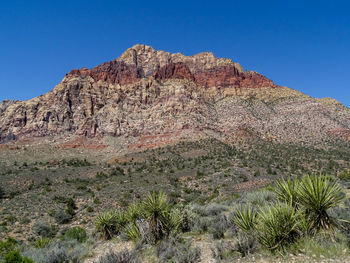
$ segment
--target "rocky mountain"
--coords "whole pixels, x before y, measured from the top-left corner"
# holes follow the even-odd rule
[[[127,50],[117,59],[102,64],[91,69],[83,68],[69,72],[53,90],[46,94],[27,101],[3,101],[0,105],[0,142],[5,143],[11,141],[34,137],[62,135],[101,138],[111,136],[128,141],[125,146],[131,148],[150,148],[182,140],[193,140],[205,137],[214,137],[225,141],[248,140],[256,138],[281,142],[304,143],[323,143],[335,140],[350,141],[350,109],[333,99],[316,99],[289,88],[279,86],[258,72],[246,71],[238,64],[229,59],[219,58],[208,52],[187,56],[155,50],[151,47],[144,45],[135,45]]]

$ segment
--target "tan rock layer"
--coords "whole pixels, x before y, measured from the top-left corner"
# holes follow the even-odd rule
[[[155,147],[185,139],[194,139],[206,136],[214,136],[227,141],[256,137],[284,142],[312,142],[321,143],[336,138],[348,140],[348,132],[342,132],[350,130],[350,110],[340,103],[328,100],[317,100],[294,90],[277,86],[270,80],[255,72],[245,72],[240,65],[229,59],[216,58],[212,53],[202,53],[192,56],[187,56],[158,51],[143,45],[136,45],[122,54],[120,58],[100,65],[92,69],[83,68],[79,70],[73,70],[50,92],[42,96],[26,101],[5,101],[0,104],[0,141],[5,142],[17,139],[63,134],[90,137],[109,135],[126,138],[132,138],[133,144],[129,147]],[[171,134],[165,141],[161,134]],[[140,138],[152,138],[145,142]]]

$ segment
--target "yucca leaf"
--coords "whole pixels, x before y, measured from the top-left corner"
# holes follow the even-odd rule
[[[240,207],[236,210],[234,215],[233,218],[234,223],[243,231],[246,232],[248,232],[254,229],[255,226],[257,213],[256,212],[250,205],[248,205],[244,207],[242,206]]]
[[[336,224],[336,219],[329,216],[328,211],[331,208],[338,206],[344,198],[340,185],[335,181],[326,176],[306,176],[300,183],[298,190],[298,199],[300,204],[304,210],[306,216],[307,216],[310,225],[313,232],[317,232],[322,229],[325,230],[327,229],[332,230]]]

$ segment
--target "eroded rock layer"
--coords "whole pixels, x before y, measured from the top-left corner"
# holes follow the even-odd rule
[[[318,100],[291,89],[279,86],[259,73],[243,70],[241,66],[229,59],[217,58],[211,53],[202,53],[192,56],[157,51],[146,45],[136,45],[125,52],[117,59],[90,69],[71,70],[53,90],[46,94],[27,101],[5,101],[0,104],[0,143],[23,138],[63,134],[90,137],[110,135],[115,137],[134,138],[135,144],[128,147],[141,147],[149,145],[159,146],[156,141],[161,138],[185,139],[194,139],[205,136],[213,136],[227,140],[236,140],[252,137],[287,142],[325,142],[333,139],[350,140],[350,110],[335,100],[327,99]]]

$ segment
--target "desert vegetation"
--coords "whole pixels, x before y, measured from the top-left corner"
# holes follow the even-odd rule
[[[89,233],[82,227],[71,227],[60,233],[51,225],[39,222],[35,223],[34,230],[38,237],[29,244],[21,243],[10,237],[0,243],[0,251],[3,262],[81,262],[93,257],[96,263],[115,262],[184,262],[201,262],[204,253],[219,262],[230,262],[237,259],[248,261],[257,257],[271,258],[279,257],[288,261],[296,258],[314,260],[325,258],[349,257],[348,248],[350,241],[349,227],[350,221],[350,201],[346,197],[338,179],[330,176],[321,175],[281,179],[265,188],[235,196],[231,196],[204,204],[192,202],[187,204],[172,203],[164,191],[152,191],[136,202],[124,208],[113,209],[100,213],[96,218],[93,231]],[[99,243],[112,244],[115,248],[97,255],[89,253],[89,248]],[[325,253],[330,248],[333,253]],[[306,245],[310,251],[304,250]]]
[[[85,153],[81,159],[74,150],[67,151],[65,156],[51,154],[49,160],[43,155],[39,162],[31,160],[28,152],[17,152],[14,159],[10,152],[8,157],[1,152],[0,175],[0,218],[1,262],[124,262],[204,262],[208,259],[218,262],[242,262],[283,260],[289,262],[315,262],[350,258],[349,248],[350,242],[350,203],[348,195],[349,177],[349,156],[347,148],[322,149],[257,141],[254,148],[244,145],[229,145],[213,139],[185,143],[128,154],[120,158],[96,158]]]

